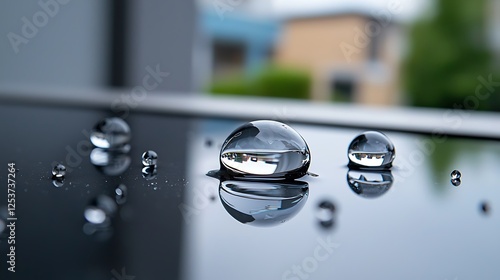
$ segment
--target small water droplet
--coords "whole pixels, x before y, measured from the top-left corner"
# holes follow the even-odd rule
[[[90,135],[90,139],[93,144],[97,147],[107,149],[112,149],[124,146],[126,144],[131,140],[131,134],[129,126],[123,119],[115,117],[110,118],[106,118],[98,122],[94,127]]]
[[[60,178],[55,178],[52,180],[52,184],[57,188],[59,188],[63,186],[64,184],[64,178],[62,177]]]
[[[126,186],[124,184],[120,184],[115,190],[115,199],[117,203],[118,204],[120,205],[125,203],[126,201],[128,191]]]
[[[93,224],[102,224],[108,220],[112,216],[113,216],[117,209],[116,203],[109,197],[105,195],[100,195],[91,201],[91,203],[84,209],[84,216],[87,221]]]
[[[453,170],[450,175],[451,177],[451,179],[461,179],[461,175],[462,176],[460,171],[458,170]]]
[[[384,169],[392,167],[392,163],[395,157],[395,149],[393,144],[387,136],[380,132],[374,131],[367,131],[355,137],[349,145],[348,150],[349,167],[354,168]]]
[[[57,178],[61,178],[65,176],[66,172],[66,167],[62,164],[57,164],[53,167],[52,172],[53,177]]]
[[[157,190],[159,188],[155,186],[154,188],[153,186],[153,190]]]
[[[488,202],[484,201],[482,203],[481,201],[480,208],[481,212],[486,215],[489,214],[490,210],[490,207]]]
[[[284,178],[293,179],[301,177],[306,174],[310,164],[310,151],[304,139],[294,130],[290,127],[279,122],[262,120],[264,121],[254,121],[241,126],[230,134],[222,146],[220,154],[221,170],[225,170],[232,176],[238,177],[261,178]]]
[[[367,198],[374,198],[379,197],[385,194],[391,187],[393,183],[394,179],[390,171],[377,171],[355,170],[349,170],[347,174],[347,181],[349,186],[354,192],[362,197]]]
[[[211,147],[213,144],[213,140],[209,138],[205,139],[205,146],[207,147]]]
[[[142,162],[144,166],[155,166],[157,163],[157,157],[158,159],[157,153],[151,150],[148,150],[142,154]]]
[[[157,168],[154,166],[147,166],[142,169],[142,175],[144,179],[149,180],[155,179],[157,175]]]
[[[316,213],[316,217],[318,220],[320,225],[324,228],[331,228],[334,226],[335,220],[335,214],[336,210],[335,205],[331,202],[327,200],[324,200],[318,204],[317,212]]]
[[[242,223],[258,226],[273,226],[281,224],[294,216],[301,210],[307,199],[308,195],[308,183],[296,181],[286,183],[266,181],[267,182],[241,181],[224,181],[220,183],[219,194],[222,203],[227,212],[234,218]]]

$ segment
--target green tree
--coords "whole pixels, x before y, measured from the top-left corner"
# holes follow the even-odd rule
[[[463,104],[467,96],[473,96],[479,83],[478,76],[488,77],[491,73],[495,77],[494,81],[499,81],[498,69],[493,68],[493,58],[491,48],[488,43],[486,22],[487,0],[435,0],[436,8],[435,16],[417,22],[410,28],[409,54],[404,64],[404,80],[405,88],[412,106],[430,107],[453,108],[455,104]],[[478,110],[500,110],[499,98],[500,88],[498,87],[489,99],[479,102]]]

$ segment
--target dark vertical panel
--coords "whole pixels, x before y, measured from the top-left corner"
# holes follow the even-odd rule
[[[121,87],[125,86],[125,78],[127,67],[127,26],[128,0],[113,0],[109,2],[110,4],[110,26],[111,32],[110,52],[109,56],[110,60],[110,78],[109,82],[111,87]]]

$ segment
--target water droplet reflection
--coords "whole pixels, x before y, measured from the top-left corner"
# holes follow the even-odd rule
[[[230,215],[241,223],[259,226],[273,226],[278,225],[289,220],[299,212],[307,200],[308,194],[308,183],[295,181],[285,183],[281,182],[271,182],[233,181],[224,181],[220,183],[219,194],[222,203],[226,210]]]
[[[99,148],[94,148],[90,155],[90,160],[93,165],[104,174],[110,176],[117,176],[121,174],[127,170],[130,165],[131,161],[130,156],[126,153],[121,150],[114,150],[112,151]]]
[[[144,179],[148,180],[152,180],[156,178],[157,174],[157,168],[154,166],[147,166],[142,169],[142,175]]]
[[[317,218],[321,227],[328,229],[333,227],[335,223],[335,213],[336,209],[334,204],[330,201],[326,200],[319,203],[316,215]]]
[[[374,131],[368,131],[359,135],[353,139],[348,148],[349,167],[354,168],[382,169],[386,169],[392,167],[392,163],[395,157],[395,149],[393,144],[387,136],[380,132]]]
[[[106,118],[100,121],[96,124],[92,130],[90,137],[91,142],[98,148],[109,149],[113,149],[118,148],[128,143],[131,138],[131,134],[130,129],[128,125],[123,119],[114,117],[112,118]]]
[[[109,197],[105,195],[100,195],[93,199],[90,203],[84,210],[84,216],[86,220],[90,223],[95,224],[102,224],[108,221],[115,213],[117,209],[117,206],[114,200]]]
[[[453,186],[457,187],[461,185],[461,179],[451,179],[450,181]]]
[[[120,184],[115,190],[115,199],[116,203],[120,205],[125,203],[127,198],[128,191],[126,186],[124,184]]]
[[[52,184],[57,188],[59,188],[63,186],[64,184],[64,178],[55,178],[52,180]]]
[[[237,177],[260,178],[284,178],[293,179],[301,177],[306,174],[310,164],[310,151],[305,141],[297,132],[287,125],[274,121],[254,121],[241,126],[230,134],[222,146],[220,154],[221,170],[225,170],[231,175]]]
[[[354,170],[349,170],[347,173],[347,181],[349,186],[354,192],[362,197],[367,198],[376,198],[381,196],[385,194],[391,187],[393,183],[394,179],[392,175],[391,171],[376,171]]]

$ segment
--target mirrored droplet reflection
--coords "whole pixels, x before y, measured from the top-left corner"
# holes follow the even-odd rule
[[[52,181],[53,186],[57,188],[59,188],[63,186],[64,184],[64,180],[65,182],[64,178],[54,178]]]
[[[295,181],[285,183],[279,182],[274,183],[270,181],[263,182],[245,181],[233,181],[224,181],[220,183],[219,194],[221,202],[226,210],[233,218],[242,223],[257,226],[276,226],[289,220],[299,212],[307,200],[308,194],[308,183]]]
[[[96,147],[106,149],[112,149],[120,147],[126,144],[130,141],[131,137],[131,132],[129,126],[123,119],[115,117],[110,118],[106,118],[98,122],[91,131],[90,138],[91,141]]]
[[[93,223],[88,222],[84,224],[82,229],[85,234],[91,236],[97,241],[106,241],[110,239],[112,237],[113,233],[113,228],[110,223],[97,224],[93,224]]]
[[[52,173],[53,177],[57,178],[61,178],[65,176],[66,174],[66,167],[62,164],[56,164],[52,169]]]
[[[450,175],[452,180],[455,179],[461,179],[462,174],[461,173],[461,172],[457,170],[453,170]]]
[[[316,217],[319,223],[322,228],[328,229],[333,227],[335,223],[335,218],[336,210],[335,206],[331,201],[325,200],[319,203],[317,208]]]
[[[127,198],[128,191],[126,186],[124,184],[120,184],[115,190],[115,200],[118,205],[121,205],[125,203]]]
[[[293,129],[287,125],[274,121],[262,120],[264,121],[255,121],[242,125],[230,134],[222,146],[220,156],[221,170],[225,170],[232,176],[236,177],[259,178],[282,178],[293,179],[305,176],[310,164],[310,151],[304,139]]]
[[[451,179],[450,181],[453,186],[457,187],[461,185],[461,179]]]
[[[349,168],[356,168],[379,169],[386,169],[392,167],[392,163],[395,157],[395,149],[393,144],[387,136],[380,132],[374,131],[368,131],[359,135],[353,139],[348,148]]]
[[[145,166],[154,166],[157,164],[157,160],[158,156],[157,153],[151,150],[148,150],[142,154],[142,164]]]
[[[142,175],[144,179],[148,180],[152,180],[156,178],[157,176],[157,168],[154,166],[147,166],[142,169]]]
[[[90,154],[90,160],[93,165],[104,174],[110,176],[116,176],[120,175],[127,170],[131,163],[131,160],[129,155],[120,150],[109,150],[98,148],[94,148]]]
[[[347,181],[350,188],[357,194],[362,197],[367,198],[376,198],[381,196],[385,194],[391,187],[393,183],[394,179],[392,175],[391,171],[377,171],[355,170],[349,170],[347,174]]]
[[[89,203],[89,205],[85,208],[84,212],[84,216],[86,220],[90,223],[95,224],[99,224],[108,223],[110,218],[114,215],[117,209],[117,205],[113,199],[106,195],[99,195]]]

